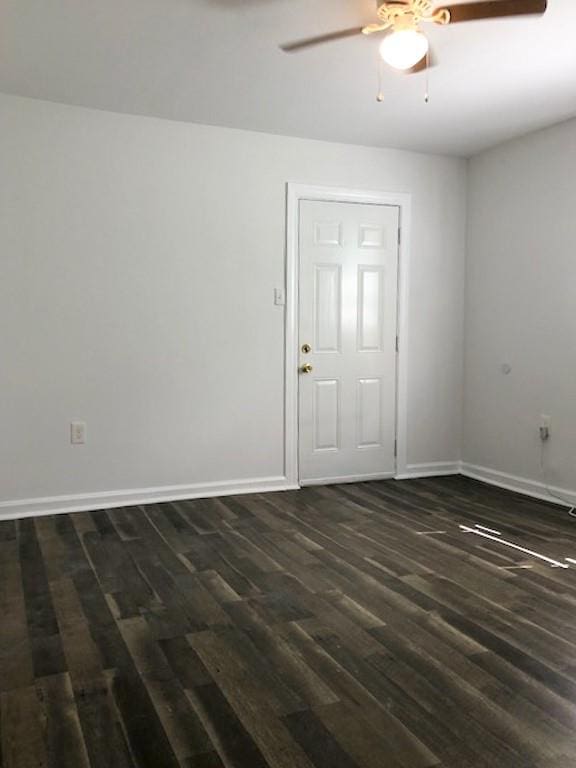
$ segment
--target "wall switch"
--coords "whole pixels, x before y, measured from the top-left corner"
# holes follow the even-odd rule
[[[285,296],[285,292],[283,288],[274,288],[274,304],[278,306],[284,306],[286,302]]]
[[[79,421],[72,421],[70,427],[70,436],[71,444],[76,445],[82,445],[86,443],[86,423]]]

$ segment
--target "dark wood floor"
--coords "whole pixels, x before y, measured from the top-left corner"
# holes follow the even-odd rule
[[[576,521],[555,508],[457,477],[396,483],[392,481],[40,518],[0,523],[0,768],[129,768],[266,768],[568,768],[576,765],[576,566],[565,570],[461,530],[459,524],[489,526],[520,545],[554,558],[576,557]]]

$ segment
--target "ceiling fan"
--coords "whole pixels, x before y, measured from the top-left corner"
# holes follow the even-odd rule
[[[380,21],[363,27],[355,27],[288,43],[280,46],[281,50],[291,53],[310,47],[362,34],[367,35],[384,32],[386,33],[380,47],[380,53],[385,62],[396,69],[408,73],[418,72],[429,67],[429,41],[419,28],[422,23],[432,23],[442,26],[455,23],[512,16],[533,15],[542,15],[547,9],[547,0],[482,0],[438,7],[430,0],[396,0],[392,2],[378,0],[377,14]]]

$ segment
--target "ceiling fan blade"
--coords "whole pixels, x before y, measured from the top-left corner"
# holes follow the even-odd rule
[[[482,1],[439,7],[435,12],[446,10],[450,12],[450,23],[473,21],[483,19],[525,15],[536,15],[543,14],[547,7],[547,0],[484,0]]]
[[[295,52],[310,47],[362,34],[362,27],[355,27],[301,40],[288,43],[280,46],[281,50],[288,53]]]

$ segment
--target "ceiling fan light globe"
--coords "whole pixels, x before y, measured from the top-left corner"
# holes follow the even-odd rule
[[[406,70],[413,67],[427,54],[429,47],[428,41],[424,34],[414,29],[394,31],[386,36],[380,46],[380,54],[384,61],[394,68],[400,70]]]

